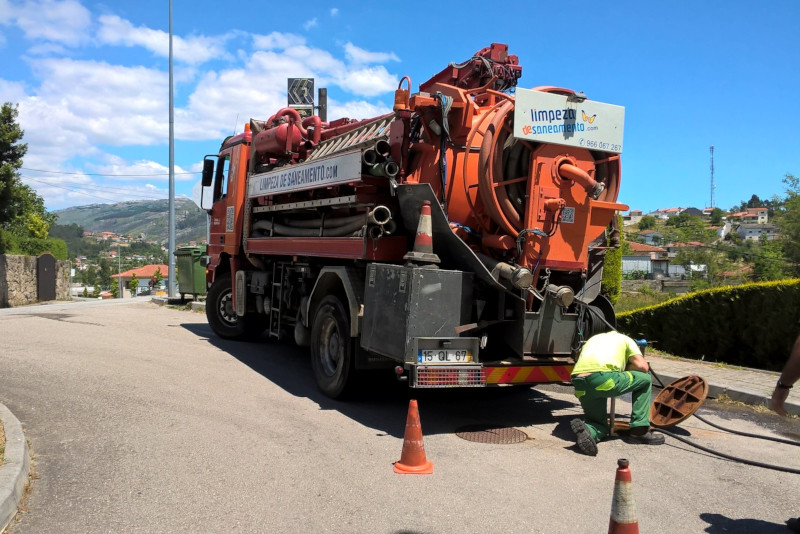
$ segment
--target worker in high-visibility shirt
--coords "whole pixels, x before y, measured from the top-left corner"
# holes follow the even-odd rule
[[[608,436],[610,431],[606,399],[619,396],[631,392],[633,404],[628,442],[657,445],[664,443],[664,436],[651,432],[649,419],[652,385],[649,366],[635,340],[614,331],[593,335],[582,348],[578,359],[571,374],[572,383],[585,414],[585,422],[578,418],[571,421],[572,430],[576,435],[577,445],[581,452],[593,456],[597,454],[597,443]]]

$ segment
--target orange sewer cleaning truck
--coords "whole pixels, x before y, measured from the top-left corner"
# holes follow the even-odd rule
[[[410,78],[400,79],[392,112],[369,120],[302,118],[296,109],[284,108],[265,120],[251,119],[242,132],[223,140],[219,153],[204,158],[203,189],[211,220],[207,272],[207,318],[214,332],[223,338],[292,337],[298,345],[309,347],[314,378],[324,394],[336,398],[357,387],[357,374],[382,368],[416,388],[478,387],[567,381],[582,340],[615,324],[614,309],[600,291],[605,253],[619,244],[616,212],[629,209],[618,201],[624,115],[623,107],[591,101],[582,93],[559,87],[516,88],[523,69],[505,45],[494,43],[463,62],[451,64],[412,93]]]

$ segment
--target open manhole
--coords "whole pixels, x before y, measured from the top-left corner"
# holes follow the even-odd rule
[[[465,440],[479,443],[498,444],[514,444],[523,442],[528,439],[527,434],[520,430],[512,427],[498,427],[483,425],[464,426],[456,430],[456,435]]]

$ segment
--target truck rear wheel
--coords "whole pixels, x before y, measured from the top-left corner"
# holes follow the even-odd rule
[[[247,314],[243,317],[239,317],[234,310],[231,277],[230,273],[224,273],[217,278],[208,290],[206,305],[206,313],[209,324],[214,332],[222,338],[231,339],[248,339],[255,338],[263,332],[267,325],[266,318],[253,313]]]
[[[311,364],[314,376],[318,386],[325,395],[332,398],[337,398],[345,395],[354,378],[354,342],[350,335],[350,323],[344,307],[339,298],[332,296],[326,296],[321,302],[315,314],[311,335]]]

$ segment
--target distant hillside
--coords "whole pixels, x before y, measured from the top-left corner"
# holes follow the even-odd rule
[[[148,201],[131,201],[112,204],[95,204],[75,207],[54,211],[58,217],[57,224],[62,225],[78,224],[86,231],[108,231],[135,237],[142,235],[146,241],[164,243],[168,242],[169,201],[164,199]],[[192,200],[184,198],[175,198],[175,231],[177,244],[204,240],[206,236],[206,213],[197,206]]]

